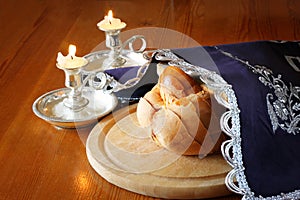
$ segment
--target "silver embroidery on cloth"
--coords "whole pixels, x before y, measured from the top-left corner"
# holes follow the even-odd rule
[[[295,86],[290,82],[287,84],[283,81],[281,75],[274,76],[272,70],[264,66],[258,65],[252,65],[247,61],[241,59],[229,53],[219,49],[216,47],[219,51],[225,55],[230,57],[248,66],[249,69],[256,74],[259,74],[258,80],[273,91],[273,93],[269,92],[266,96],[268,115],[269,113],[271,124],[272,124],[273,134],[279,128],[280,128],[288,133],[293,135],[300,134],[300,86]]]
[[[289,64],[296,72],[300,72],[300,70],[299,65],[298,67],[296,63],[300,63],[300,57],[296,56],[291,56],[285,55],[285,58]]]
[[[251,67],[252,71],[260,75],[259,79],[261,83],[273,90],[273,93],[268,93],[266,97],[268,114],[269,114],[274,134],[278,127],[290,134],[294,134],[295,135],[300,133],[300,97],[299,99],[300,93],[300,87],[296,86],[293,86],[290,81],[288,85],[282,80],[280,74],[275,77],[272,71],[263,66],[256,65]]]
[[[280,128],[290,134],[296,135],[300,133],[300,86],[294,86],[290,81],[287,85],[282,79],[282,77],[279,73],[276,77],[270,69],[264,66],[258,65],[252,65],[247,61],[241,59],[229,53],[224,51],[217,48],[221,53],[234,59],[248,66],[249,69],[254,73],[260,75],[258,79],[262,83],[273,91],[266,95],[267,107],[268,112],[270,119],[272,125],[273,133],[279,128]]]
[[[231,138],[222,143],[221,149],[223,157],[233,169],[228,173],[225,179],[225,183],[229,190],[238,194],[243,195],[242,200],[293,200],[300,199],[300,190],[296,190],[288,193],[281,193],[275,196],[265,197],[260,196],[256,197],[254,193],[251,190],[249,186],[244,172],[245,168],[243,163],[243,159],[241,143],[240,120],[239,114],[240,112],[236,96],[234,91],[228,83],[221,77],[217,74],[211,71],[209,71],[198,66],[194,66],[177,57],[174,53],[169,50],[159,50],[156,59],[159,60],[172,60],[168,63],[171,65],[178,65],[187,72],[194,72],[196,68],[201,77],[210,83],[216,91],[223,91],[227,97],[227,101],[222,101],[223,98],[216,98],[222,93],[218,92],[214,93],[217,101],[228,109],[222,116],[220,120],[220,124],[222,129],[224,133]],[[162,54],[163,56],[159,58]]]
[[[263,197],[261,196],[255,197],[255,194],[251,190],[249,186],[244,172],[245,168],[243,163],[243,159],[241,147],[241,134],[238,127],[237,128],[236,123],[232,123],[232,129],[225,128],[224,132],[232,138],[223,143],[221,150],[224,157],[227,161],[233,168],[230,172],[226,177],[225,182],[228,188],[232,191],[239,194],[243,195],[242,199],[245,200],[293,200],[300,199],[300,189],[286,193],[281,193],[275,196]],[[225,55],[230,57],[238,61],[243,63],[249,67],[252,67],[248,61],[244,61],[228,53],[221,50],[217,47],[214,47],[218,50]],[[231,109],[230,111],[228,111],[229,116],[228,118],[235,122],[239,123],[239,119],[237,114],[234,114]],[[235,95],[228,93],[228,97],[233,101],[229,104],[236,108],[237,104],[236,100]],[[221,121],[221,125],[225,126],[227,123],[225,122],[231,120],[224,120],[228,117],[224,117],[223,121]],[[278,118],[274,115],[274,121]],[[271,106],[273,108],[272,104],[268,104],[267,106]],[[230,153],[230,149],[232,149],[232,154]],[[234,183],[237,181],[238,185]]]

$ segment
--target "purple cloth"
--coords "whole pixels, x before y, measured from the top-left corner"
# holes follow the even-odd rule
[[[285,43],[266,41],[253,42],[227,45],[222,45],[215,47],[199,47],[184,49],[174,49],[173,52],[191,64],[200,66],[217,72],[232,86],[237,98],[238,105],[240,110],[242,147],[243,160],[246,178],[249,186],[255,195],[270,196],[291,192],[300,188],[300,122],[296,119],[293,121],[290,119],[296,116],[300,117],[300,104],[299,100],[300,92],[300,72],[296,70],[300,68],[300,45],[296,42],[285,42]],[[137,86],[117,93],[117,96],[134,97],[141,97],[154,86],[158,78],[156,74],[156,64],[154,60],[150,65],[146,74]],[[258,72],[254,73],[252,69],[245,64],[220,52],[220,50],[228,52],[240,59],[249,62],[252,66],[259,65],[264,66],[273,72],[272,76],[267,76],[269,80]],[[136,72],[137,68],[128,68],[108,71],[108,73],[122,82],[134,76]],[[276,120],[272,124],[270,116],[272,110]],[[271,108],[268,110],[268,103]],[[279,84],[281,80],[283,84]]]
[[[289,103],[294,102],[292,115],[299,117],[300,108],[300,104],[299,100],[300,90],[294,92],[296,96],[291,95],[283,96],[284,93],[288,94],[292,85],[295,91],[300,84],[300,72],[295,71],[300,67],[299,59],[300,55],[300,48],[299,43],[293,42],[280,43],[265,41],[260,42],[256,42],[227,45],[221,45],[216,47],[204,47],[214,61],[220,74],[228,83],[232,85],[235,92],[240,110],[242,147],[243,160],[245,168],[245,174],[250,188],[256,195],[269,196],[277,195],[281,193],[288,193],[300,188],[300,122],[294,119],[294,131],[295,135],[279,127],[274,132],[270,118],[267,99],[269,100],[279,124],[284,125],[287,120],[281,120],[292,117],[288,111]],[[249,67],[235,59],[221,53],[220,50],[230,53],[238,58],[248,62],[253,65],[258,64],[266,67],[273,71],[273,77],[278,78],[279,73],[281,75],[280,79],[285,83],[286,88],[279,82],[274,83],[274,79],[265,80],[265,83],[272,82],[271,86],[263,84],[262,75],[259,73],[253,73]],[[205,66],[197,54],[199,46],[195,48],[174,50],[175,53],[194,65]],[[286,56],[292,57],[292,66],[287,60]],[[267,98],[268,94],[273,97],[273,99]]]
[[[140,81],[136,85],[131,88],[123,90],[120,91],[115,93],[117,97],[122,98],[128,99],[130,101],[135,101],[139,98],[144,96],[157,82],[158,78],[158,76],[156,72],[156,64],[157,63],[153,62],[148,66],[148,68],[145,74]],[[111,69],[104,71],[108,74],[112,76],[118,81],[121,83],[125,83],[126,81],[136,77],[137,71],[138,71],[138,67],[127,67],[125,68]]]

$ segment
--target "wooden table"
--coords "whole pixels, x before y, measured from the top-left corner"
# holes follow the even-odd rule
[[[8,1],[0,0],[0,112],[0,199],[154,199],[133,193],[117,187],[102,179],[91,167],[87,159],[85,151],[85,140],[89,134],[90,128],[79,131],[75,130],[59,130],[53,127],[33,114],[31,107],[35,99],[46,92],[63,87],[64,83],[64,73],[55,67],[57,52],[61,51],[66,54],[69,43],[77,45],[77,55],[84,55],[88,53],[104,40],[104,33],[98,30],[96,25],[111,8],[116,15],[128,24],[125,30],[147,27],[158,27],[167,28],[181,32],[192,38],[202,45],[210,45],[259,40],[300,40],[300,2],[296,0],[230,0],[226,1],[218,0],[189,0],[185,1],[177,0],[152,0],[147,1],[129,0],[120,1],[113,0],[109,1],[95,0],[86,1],[74,0],[48,0]],[[238,194],[220,199],[241,199]],[[157,39],[157,45],[162,40]]]

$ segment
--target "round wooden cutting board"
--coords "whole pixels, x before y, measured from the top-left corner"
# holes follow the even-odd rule
[[[196,199],[222,196],[232,193],[225,187],[225,176],[232,169],[223,158],[221,154],[211,155],[201,159],[196,156],[180,156],[170,152],[156,145],[149,136],[151,130],[139,127],[136,117],[136,104],[135,104],[113,113],[101,120],[92,130],[87,140],[86,148],[88,160],[97,173],[111,183],[128,190],[144,195],[162,198],[175,199]]]

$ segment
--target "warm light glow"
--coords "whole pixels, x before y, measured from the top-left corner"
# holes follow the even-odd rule
[[[58,68],[63,69],[77,69],[88,64],[88,60],[83,57],[79,57],[75,56],[76,50],[76,46],[71,44],[69,46],[69,51],[68,55],[64,56],[61,52],[58,52],[57,59],[57,64]]]
[[[72,57],[74,57],[76,52],[76,46],[71,44],[69,46],[69,55]]]
[[[110,22],[113,18],[113,14],[112,10],[109,10],[108,15],[108,19]]]
[[[126,27],[126,23],[122,22],[120,19],[116,18],[113,17],[113,13],[112,10],[109,10],[107,14],[107,15],[104,16],[104,19],[97,24],[98,28],[103,31],[109,31],[120,30]]]

